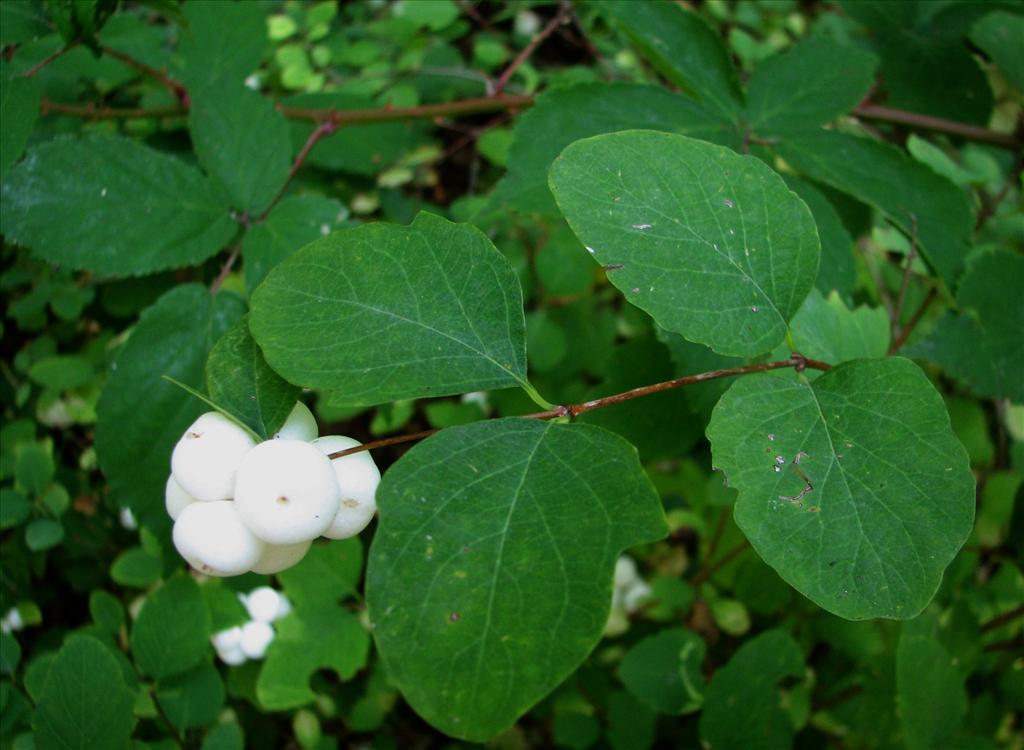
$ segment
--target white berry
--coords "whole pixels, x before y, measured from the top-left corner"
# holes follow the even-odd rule
[[[263,554],[265,546],[242,522],[236,510],[235,504],[229,501],[213,501],[189,504],[181,513],[173,526],[173,542],[179,553],[198,571],[212,576],[231,576],[248,572]]]
[[[229,650],[240,646],[242,633],[242,628],[238,625],[215,633],[211,638],[212,643],[217,650]]]
[[[630,557],[626,555],[622,555],[616,561],[614,577],[614,586],[618,589],[623,589],[634,583],[638,578],[637,568],[634,560]]]
[[[318,427],[312,412],[299,400],[280,429],[272,436],[276,439],[298,440],[308,442],[314,440],[318,434]]]
[[[174,478],[173,473],[168,479],[165,488],[165,507],[172,520],[177,520],[184,508],[198,500],[186,492]]]
[[[640,606],[648,600],[653,592],[649,584],[642,580],[638,580],[629,586],[625,591],[623,597],[623,608],[628,613],[632,613],[638,610]]]
[[[198,500],[205,501],[227,500],[232,497],[236,471],[244,455],[254,447],[255,442],[247,432],[226,417],[216,412],[209,412],[199,417],[186,431],[175,447],[172,456],[172,475],[184,491]]]
[[[218,657],[226,664],[230,666],[236,666],[246,662],[246,656],[239,644],[233,647],[225,649],[216,649]]]
[[[243,626],[240,645],[244,655],[250,659],[259,659],[263,657],[275,634],[273,629],[267,622],[252,621]]]
[[[280,607],[281,595],[271,587],[264,586],[253,590],[247,597],[246,606],[252,620],[266,623],[270,623],[275,619]]]
[[[274,544],[267,544],[264,553],[253,567],[251,572],[267,575],[278,573],[293,566],[302,560],[312,544],[312,539],[291,544],[282,545]]]
[[[324,536],[333,539],[342,539],[354,536],[363,530],[372,519],[376,511],[376,491],[381,479],[380,473],[368,450],[330,460],[340,489],[340,502],[338,511]],[[361,445],[358,441],[348,437],[333,435],[319,438],[312,443],[327,455]]]
[[[321,451],[309,443],[294,440],[278,439],[264,442],[252,449],[245,457],[239,467],[235,489],[235,503],[242,520],[256,536],[270,544],[292,544],[313,539],[324,533],[331,524],[339,507],[340,491],[331,463]]]

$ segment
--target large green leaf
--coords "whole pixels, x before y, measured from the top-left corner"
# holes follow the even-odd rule
[[[478,229],[421,212],[409,227],[380,223],[343,230],[309,245],[276,267],[253,295],[250,327],[269,364],[289,381],[302,386],[336,390],[338,397],[353,405],[370,405],[407,398],[442,395],[518,385],[526,387],[525,325],[520,284],[506,259]]]
[[[56,748],[71,750],[126,750],[135,721],[132,710],[135,698],[125,682],[121,667],[107,648],[95,638],[79,635],[68,639],[52,661],[32,722],[35,738],[35,746],[41,749]]]
[[[163,504],[164,487],[170,470],[170,455],[177,440],[193,420],[208,408],[186,392],[161,378],[165,374],[195,388],[201,388],[204,380],[204,364],[211,346],[235,322],[244,315],[244,302],[228,292],[212,296],[206,288],[194,283],[173,288],[143,313],[128,341],[119,352],[97,405],[96,451],[113,496],[120,505],[130,507],[144,524],[159,527],[169,523]]]
[[[3,127],[0,131],[0,173],[5,172],[21,155],[38,116],[41,93],[38,80],[18,75],[13,75],[6,64],[0,64],[0,119],[3,123]]]
[[[1000,11],[988,14],[974,24],[970,34],[970,39],[995,62],[1008,80],[1020,90],[1024,92],[1024,46],[1021,42],[1024,37],[1024,16]]]
[[[581,140],[568,147],[551,167],[550,185],[562,212],[587,249],[608,270],[610,280],[630,302],[651,314],[660,325],[726,355],[753,356],[768,351],[784,339],[788,322],[815,283],[820,245],[810,211],[773,170],[757,158],[741,156],[728,149],[677,135],[648,131],[627,131]]]
[[[262,354],[251,337],[246,317],[233,325],[211,349],[206,365],[207,390],[212,401],[242,421],[263,438],[268,438],[284,423],[299,397],[300,389],[284,380],[267,365]]]
[[[818,130],[783,137],[776,148],[786,161],[812,178],[847,193],[883,212],[908,235],[912,234],[915,217],[920,249],[927,260],[947,284],[953,287],[962,266],[974,220],[970,206],[961,190],[926,166],[915,161],[891,145],[830,130]]]
[[[905,625],[896,650],[896,670],[897,698],[906,746],[911,750],[929,750],[945,746],[956,734],[967,711],[967,698],[964,687],[964,677],[956,663],[940,642],[932,638],[908,632]]]
[[[890,341],[890,321],[885,309],[862,306],[852,310],[834,293],[827,298],[815,289],[811,293],[793,319],[791,325],[793,341],[797,350],[806,356],[835,364],[855,359],[885,357]],[[783,352],[779,352],[782,357],[788,356]]]
[[[792,746],[794,731],[792,720],[783,706],[778,686],[783,679],[803,676],[804,664],[802,653],[790,635],[780,630],[770,630],[746,641],[725,666],[716,671],[706,692],[704,708],[700,718],[700,736],[716,750],[783,750]]]
[[[266,10],[264,4],[249,2],[224,2],[220,0],[190,0],[183,9],[188,22],[184,26],[179,47],[183,69],[180,76],[194,96],[201,88],[226,82],[240,84],[244,78],[258,67],[267,44],[266,28],[264,18]]]
[[[254,290],[271,269],[301,247],[334,231],[348,218],[348,211],[340,201],[315,195],[305,194],[285,198],[273,208],[265,220],[250,227],[243,240],[244,275],[247,289]]]
[[[265,209],[287,180],[290,168],[290,137],[288,121],[275,108],[271,100],[247,88],[239,81],[225,81],[216,86],[206,86],[193,95],[189,116],[189,128],[197,157],[208,173],[223,185],[234,207],[255,216]]]
[[[835,42],[811,37],[799,43],[784,54],[773,56],[757,67],[749,82],[744,119],[756,135],[765,138],[793,129],[806,129],[832,120],[856,106],[867,92],[873,81],[876,58],[856,48],[837,46]]]
[[[602,0],[596,4],[613,18],[653,66],[672,83],[682,89],[722,117],[732,119],[742,107],[742,98],[737,75],[722,39],[702,18],[678,5],[657,0]]]
[[[973,258],[960,286],[957,297],[960,314],[946,312],[928,339],[908,351],[911,355],[925,357],[939,364],[953,376],[963,381],[979,396],[1006,397],[1018,403],[1024,402],[1024,301],[1024,257],[1010,252],[990,251]]]
[[[181,731],[210,724],[215,720],[225,701],[225,689],[217,669],[208,661],[203,661],[187,672],[158,681],[155,699],[170,722]]]
[[[229,216],[226,198],[203,175],[183,161],[124,138],[92,134],[82,138],[60,137],[29,149],[25,159],[12,169],[2,187],[3,229],[7,239],[26,246],[40,259],[67,267],[120,276],[144,274],[164,269],[195,265],[219,251],[238,229]]]
[[[738,148],[740,144],[737,127],[688,98],[655,86],[627,83],[588,83],[548,91],[539,95],[534,106],[518,120],[509,156],[509,171],[497,187],[492,198],[492,207],[504,211],[509,204],[520,210],[555,214],[557,210],[546,181],[551,163],[566,146],[582,138],[630,129],[640,128],[673,132]]]
[[[627,652],[620,665],[619,674],[624,685],[634,696],[660,713],[679,714],[697,711],[703,703],[705,688],[702,667],[706,651],[706,644],[697,633],[676,627],[663,630],[640,641]]]
[[[210,615],[199,587],[188,574],[179,574],[147,597],[132,630],[131,647],[135,662],[143,673],[158,679],[179,675],[197,666],[210,651],[209,637],[211,629]]]
[[[818,274],[814,286],[823,294],[828,296],[834,289],[844,298],[849,298],[853,291],[856,278],[854,262],[854,243],[837,210],[829,200],[813,183],[787,174],[784,178],[788,187],[806,203],[812,214],[816,224],[821,244],[821,253]]]
[[[920,369],[907,359],[854,360],[837,366],[811,382],[790,372],[756,375],[737,380],[715,408],[708,430],[715,465],[724,471],[731,485],[740,490],[734,517],[761,557],[795,588],[823,608],[848,619],[913,617],[930,601],[940,582],[943,571],[968,536],[973,522],[975,489],[965,450],[953,434],[942,399]]]
[[[661,505],[630,444],[601,428],[508,418],[445,429],[414,447],[386,473],[378,493],[380,521],[369,558],[366,592],[377,647],[391,677],[417,712],[444,732],[463,739],[484,740],[499,733],[576,669],[600,638],[610,609],[613,565],[622,549],[663,537],[667,531]]]

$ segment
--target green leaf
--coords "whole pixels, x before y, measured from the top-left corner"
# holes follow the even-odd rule
[[[94,590],[89,597],[89,611],[94,622],[114,635],[118,635],[125,624],[125,614],[123,604],[112,594],[102,590]]]
[[[705,643],[696,633],[678,628],[670,628],[641,640],[626,653],[619,668],[620,678],[628,690],[637,698],[660,713],[677,714],[693,712],[701,707],[704,697],[704,681],[702,669],[706,648]]]
[[[207,733],[202,743],[201,750],[244,750],[244,736],[240,727],[236,722],[216,725]]]
[[[971,41],[989,56],[998,66],[1009,82],[1019,90],[1024,92],[1024,46],[1020,43],[1024,36],[1024,17],[1004,11],[999,11],[988,14],[974,24],[970,34]]]
[[[147,588],[159,579],[162,571],[162,560],[139,547],[124,551],[115,559],[110,571],[111,577],[115,582],[123,586],[138,588]]]
[[[196,666],[209,653],[210,616],[198,586],[192,578],[186,575],[177,575],[149,596],[142,607],[131,633],[131,647],[136,663],[142,672],[158,680],[185,672]]]
[[[163,498],[171,451],[183,432],[207,407],[160,376],[167,374],[194,387],[202,386],[204,365],[210,347],[244,312],[244,303],[229,292],[212,296],[206,288],[196,284],[186,284],[173,288],[143,313],[131,336],[118,355],[97,405],[96,448],[101,466],[117,502],[132,509],[141,522],[160,528],[168,523]]]
[[[125,683],[121,667],[105,646],[96,639],[85,636],[73,636],[65,642],[52,663],[32,721],[37,748],[66,748],[70,750],[125,750],[135,722],[132,711],[135,697]]]
[[[14,675],[21,658],[21,647],[15,638],[6,631],[0,634],[0,674]]]
[[[833,40],[809,38],[800,42],[785,53],[771,57],[757,67],[749,81],[744,118],[754,133],[763,139],[794,129],[807,129],[833,120],[856,106],[871,87],[877,62],[873,55],[852,47],[837,46]]]
[[[881,211],[909,236],[913,231],[912,217],[916,217],[919,248],[929,263],[947,284],[954,285],[964,260],[967,239],[973,229],[974,217],[962,191],[926,166],[918,163],[891,145],[834,131],[821,130],[785,136],[776,148],[783,159],[812,178],[847,193]]]
[[[378,223],[341,231],[305,247],[274,269],[253,295],[250,328],[270,366],[293,384],[335,390],[352,405],[372,405],[405,398],[443,395],[518,385],[526,387],[525,326],[519,282],[507,261],[480,230],[421,212],[409,227]]]
[[[246,233],[243,242],[244,274],[247,288],[253,290],[260,284],[269,271],[299,248],[339,228],[348,217],[348,212],[344,205],[335,200],[318,196],[304,195],[286,197],[275,206],[265,220],[252,226]]]
[[[178,730],[186,730],[209,724],[215,720],[225,701],[225,690],[217,669],[207,660],[187,672],[158,681],[155,697],[167,718]]]
[[[599,7],[614,19],[655,69],[671,82],[705,105],[710,110],[727,119],[734,118],[742,107],[742,98],[737,75],[726,48],[718,34],[698,15],[675,4],[649,0],[633,0],[627,3],[606,1],[598,3]]]
[[[59,391],[69,390],[91,384],[96,378],[96,372],[91,362],[82,357],[67,355],[57,355],[46,357],[35,362],[29,370],[29,378],[40,385]]]
[[[703,740],[717,750],[778,750],[791,747],[794,731],[789,715],[782,706],[778,689],[779,682],[788,677],[801,677],[805,668],[801,651],[790,635],[780,630],[770,630],[746,641],[725,666],[715,672],[705,695],[704,709],[700,718],[700,733]]]
[[[896,668],[897,698],[906,746],[911,750],[928,750],[945,745],[957,732],[967,712],[967,698],[964,687],[964,675],[960,673],[954,661],[939,642],[929,637],[911,634],[904,626],[896,651]]]
[[[91,135],[80,138],[60,137],[31,148],[25,159],[11,170],[2,186],[3,230],[8,239],[31,249],[36,257],[53,264],[117,276],[145,274],[164,269],[196,265],[219,251],[234,235],[238,226],[230,219],[226,199],[200,172],[181,160],[119,136]]]
[[[301,389],[285,381],[267,365],[261,352],[250,335],[247,318],[242,318],[229,329],[211,349],[206,365],[206,378],[211,400],[240,419],[265,440],[280,428],[295,405]]]
[[[849,298],[853,291],[856,278],[853,249],[854,245],[853,240],[843,223],[838,211],[819,189],[809,182],[790,175],[784,175],[787,186],[803,200],[811,211],[816,225],[821,243],[821,253],[818,273],[815,286],[823,295],[829,295],[834,289],[844,298]]]
[[[290,138],[288,121],[274,106],[271,100],[245,87],[241,81],[223,81],[218,85],[205,87],[193,95],[189,113],[189,128],[197,157],[206,171],[223,185],[234,207],[256,217],[261,213],[287,181],[290,168]]]
[[[289,599],[293,604],[304,603],[312,604],[335,601],[355,595],[362,571],[363,557],[363,547],[357,536],[345,540],[314,544],[301,562],[277,575]]]
[[[926,341],[907,351],[913,355],[926,357],[966,384],[979,396],[1006,397],[1017,403],[1024,402],[1024,337],[1024,296],[1019,292],[1024,286],[1024,257],[1011,252],[989,251],[974,257],[960,285],[957,297],[960,314],[948,312],[938,322],[934,331]]]
[[[12,75],[6,64],[0,67],[0,117],[4,125],[0,133],[0,173],[4,173],[21,155],[38,117],[41,94],[39,83],[36,78],[26,78],[21,75]]]
[[[491,201],[496,210],[505,210],[509,204],[522,211],[556,214],[557,210],[547,183],[547,175],[552,162],[565,147],[582,138],[636,128],[673,132],[738,148],[741,143],[735,126],[711,114],[687,97],[671,93],[660,87],[628,83],[588,83],[548,91],[539,95],[534,106],[518,119],[509,156],[509,171],[496,188]]]
[[[890,341],[890,321],[885,309],[862,306],[851,311],[835,292],[827,299],[816,289],[809,295],[791,322],[792,337],[797,350],[808,357],[835,364],[855,359],[877,358],[886,356]]]
[[[412,448],[385,474],[377,495],[381,515],[368,562],[366,596],[378,650],[392,680],[417,712],[447,734],[477,742],[497,735],[575,670],[599,640],[610,610],[613,563],[624,548],[663,537],[668,532],[659,500],[641,467],[634,448],[612,433],[587,425],[563,425],[511,418],[445,429]]]
[[[0,531],[15,527],[24,521],[30,515],[32,507],[31,503],[23,494],[9,487],[0,488]]]
[[[31,496],[39,496],[54,479],[56,469],[50,445],[46,444],[33,442],[20,445],[15,448],[16,459],[14,476],[16,488]]]
[[[845,362],[810,382],[790,372],[755,375],[737,380],[717,405],[707,431],[715,463],[739,492],[734,518],[763,559],[791,585],[824,609],[849,619],[914,617],[933,598],[944,569],[965,541],[973,524],[975,487],[965,451],[952,432],[942,399],[916,364],[901,358]]]
[[[226,83],[239,83],[259,66],[267,41],[264,18],[265,10],[259,3],[237,2],[225,3],[220,0],[192,0],[183,7],[188,24],[183,28],[179,49],[183,64],[182,79],[193,97],[204,88]]]
[[[731,150],[681,136],[647,131],[628,131],[581,140],[568,147],[551,167],[550,184],[558,204],[575,232],[597,261],[605,265],[611,281],[631,303],[648,312],[662,326],[728,355],[751,356],[770,350],[784,339],[789,321],[811,289],[817,274],[819,242],[810,210],[785,185],[781,178],[758,158],[739,156]]]
[[[54,547],[62,542],[65,536],[65,530],[59,522],[49,519],[36,519],[29,523],[25,530],[25,541],[28,548],[33,551],[42,551]]]

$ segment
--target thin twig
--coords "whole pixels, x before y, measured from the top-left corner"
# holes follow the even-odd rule
[[[29,78],[34,76],[41,70],[65,54],[78,46],[79,42],[74,42],[62,48],[45,58],[28,70],[23,73],[24,77]]]
[[[891,355],[896,353],[906,342],[910,335],[919,323],[930,305],[937,297],[938,293],[936,288],[932,287],[924,299],[915,311],[906,325],[901,330],[896,338],[892,340],[888,353]]]
[[[913,263],[918,254],[917,247],[918,240],[916,215],[910,213],[911,227],[911,243],[909,252],[907,253],[906,262],[899,291],[891,316],[891,339],[896,340],[900,328],[900,319],[912,271]]]
[[[727,507],[721,509],[716,527],[710,540],[707,551],[705,556],[705,560],[711,560],[714,556],[730,515],[730,509]]]
[[[723,556],[713,563],[706,566],[696,574],[692,581],[692,585],[696,586],[701,584],[723,568],[727,566],[747,550],[750,546],[750,542],[746,538],[728,551]]]
[[[832,695],[825,697],[819,701],[812,702],[811,709],[811,713],[814,714],[829,709],[850,699],[863,692],[863,686],[855,684],[843,689]]]
[[[157,695],[155,687],[150,687],[149,692],[155,708],[158,714],[166,724],[172,739],[182,750],[187,750],[187,744],[178,729],[170,719],[160,701]]]
[[[240,253],[241,245],[237,244],[233,248],[229,256],[225,262],[217,276],[212,283],[210,289],[211,296],[215,296],[230,273]]]
[[[739,367],[715,370],[648,385],[580,404],[556,406],[549,410],[526,415],[520,418],[544,420],[565,417],[571,418],[580,414],[656,393],[692,384],[720,378],[788,368],[801,372],[808,368],[824,371],[831,369],[831,364],[807,358],[795,351],[788,359],[772,362],[747,365]],[[432,434],[438,430],[430,430],[422,432],[374,441],[330,454],[332,459],[368,450],[421,439]]]
[[[986,633],[995,630],[1011,622],[1024,616],[1024,605],[1021,605],[990,620],[980,626],[980,633]]]
[[[100,50],[106,55],[118,60],[128,66],[141,72],[159,82],[169,90],[183,107],[187,107],[190,102],[189,95],[184,85],[170,78],[165,71],[159,70],[139,61],[125,53],[107,46],[101,46]]]
[[[279,111],[291,119],[304,119],[319,122],[332,119],[339,127],[349,124],[408,120],[465,115],[529,107],[533,104],[533,97],[528,95],[502,95],[480,97],[441,103],[399,108],[393,107],[345,111],[278,106]]]
[[[1024,648],[1024,638],[1020,637],[1016,637],[1008,640],[992,643],[984,646],[983,651],[987,652],[1008,651],[1017,651]]]
[[[529,59],[534,52],[546,39],[552,35],[557,28],[567,21],[573,5],[567,0],[562,0],[558,12],[531,40],[520,52],[506,68],[495,82],[491,93],[495,95],[501,94],[507,84],[517,69]]]
[[[88,119],[124,119],[154,117],[183,116],[188,110],[179,105],[172,105],[142,108],[98,107],[92,104],[82,105],[67,104],[52,101],[44,97],[40,103],[40,114],[44,116],[56,113]]]
[[[264,211],[259,215],[258,220],[263,220],[270,212],[283,196],[294,178],[317,143],[324,138],[336,132],[338,125],[331,120],[324,120],[311,133],[295,158],[287,176],[284,182]]]
[[[973,141],[988,143],[1010,149],[1020,149],[1024,144],[1019,137],[1013,134],[1001,133],[984,128],[946,119],[874,104],[861,104],[851,113],[860,118],[906,125],[914,128],[939,132]]]

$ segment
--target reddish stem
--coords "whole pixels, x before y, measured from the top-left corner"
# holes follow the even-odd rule
[[[907,111],[874,104],[861,104],[853,110],[853,114],[860,118],[907,125],[913,128],[934,131],[974,141],[990,143],[1007,149],[1018,149],[1023,145],[1021,139],[1015,135],[996,132],[985,128],[914,112]]]
[[[151,67],[120,51],[103,45],[100,49],[103,53],[120,61],[126,65],[139,71],[164,85],[176,98],[182,107],[189,107],[190,100],[187,90],[183,85],[172,79],[164,71]]]
[[[492,94],[497,95],[502,92],[516,70],[530,58],[534,52],[546,39],[550,37],[559,26],[566,22],[572,7],[566,0],[562,0],[558,12],[531,40],[512,61],[495,82]]]
[[[317,143],[322,139],[332,134],[338,129],[338,125],[332,120],[324,120],[311,133],[295,159],[284,182],[272,200],[258,218],[258,220],[263,220],[283,196],[294,178]]]

